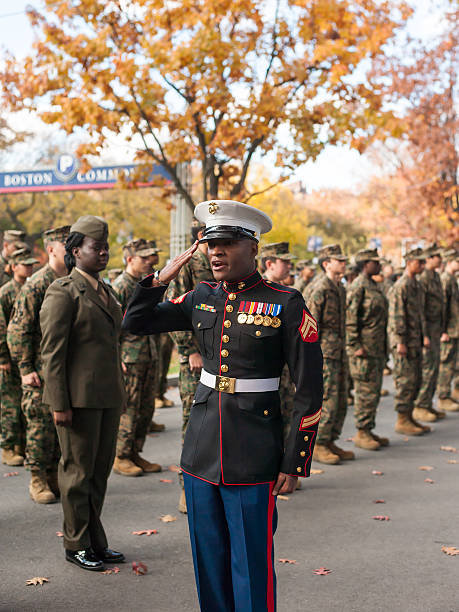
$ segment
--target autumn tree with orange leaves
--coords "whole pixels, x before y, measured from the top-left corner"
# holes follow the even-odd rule
[[[136,149],[136,161],[143,165],[160,164],[171,176],[173,189],[193,208],[195,199],[177,169],[179,162],[198,162],[200,167],[200,198],[232,197],[247,201],[253,196],[246,183],[252,162],[267,155],[277,167],[279,180],[286,178],[298,166],[316,157],[327,143],[347,143],[361,151],[383,130],[392,129],[392,115],[381,107],[381,94],[370,76],[371,68],[411,11],[402,0],[218,0],[138,0],[134,3],[118,0],[44,0],[42,10],[29,9],[28,13],[36,33],[33,53],[22,62],[8,56],[1,75],[5,100],[11,110],[30,109],[47,122],[63,127],[69,134],[82,129],[90,139],[79,147],[78,155],[97,154],[113,135],[120,135]]]

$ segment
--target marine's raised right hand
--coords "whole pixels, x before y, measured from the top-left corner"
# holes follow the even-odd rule
[[[191,258],[194,253],[198,247],[198,241],[196,241],[191,247],[182,253],[175,257],[163,268],[159,274],[158,278],[160,282],[166,284],[176,278],[181,269]]]

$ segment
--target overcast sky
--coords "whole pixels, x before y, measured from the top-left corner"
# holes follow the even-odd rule
[[[344,147],[334,147],[328,146],[314,163],[309,162],[297,170],[294,180],[301,180],[309,190],[329,187],[352,188],[363,182],[374,169],[367,158]],[[33,34],[24,11],[25,7],[30,4],[39,7],[40,3],[32,1],[20,0],[0,0],[0,43],[3,49],[7,49],[18,57],[22,57],[29,52],[33,39]],[[410,29],[415,35],[427,39],[434,37],[440,28],[438,14],[433,8],[439,0],[416,0],[416,17],[412,21]],[[117,157],[120,163],[130,160],[124,158],[129,152],[120,147]],[[29,168],[33,162],[32,158],[27,162],[27,156],[23,160],[25,167]],[[30,121],[29,129],[35,125],[34,121]]]

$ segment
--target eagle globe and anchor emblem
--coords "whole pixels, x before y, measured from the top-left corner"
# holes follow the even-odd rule
[[[80,165],[79,161],[74,155],[66,153],[61,155],[57,158],[55,167],[54,172],[57,178],[63,182],[67,182],[72,180],[78,172]]]

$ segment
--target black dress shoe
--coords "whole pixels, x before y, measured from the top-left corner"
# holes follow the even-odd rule
[[[95,554],[97,558],[106,563],[121,563],[125,562],[125,557],[123,553],[111,550],[109,547],[104,549],[95,551]]]
[[[106,569],[102,561],[97,557],[92,549],[88,548],[83,550],[77,551],[65,550],[65,554],[66,560],[73,563],[77,565],[81,568],[86,570],[95,571],[102,571]]]

